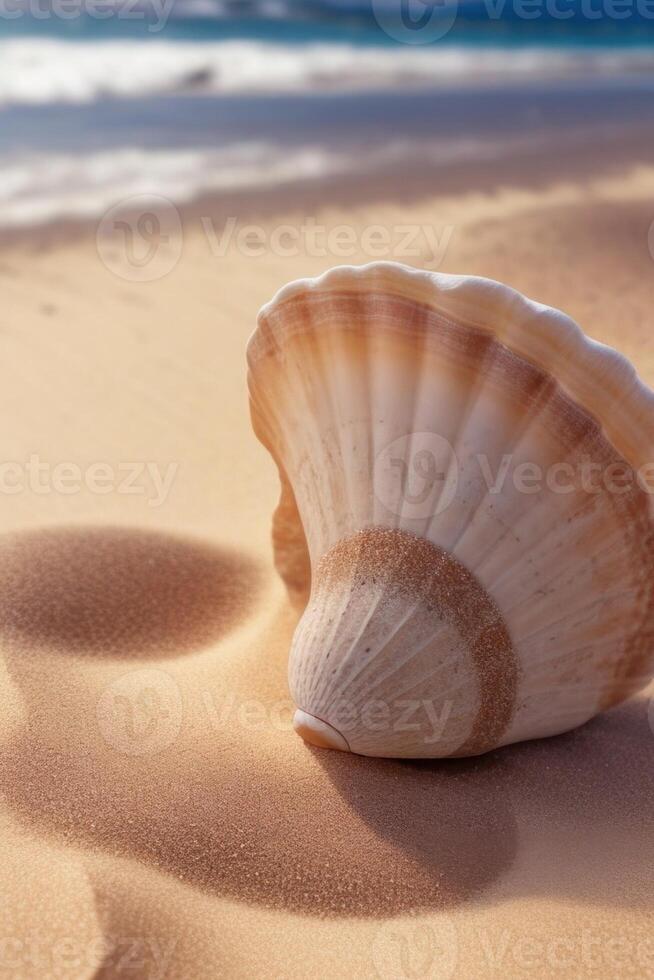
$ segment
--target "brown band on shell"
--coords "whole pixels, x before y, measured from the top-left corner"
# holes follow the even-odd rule
[[[480,754],[497,746],[510,725],[516,707],[518,676],[517,660],[505,622],[496,604],[472,573],[452,555],[428,541],[404,531],[382,527],[370,527],[340,541],[321,559],[316,572],[316,586],[339,581],[366,578],[406,593],[411,602],[420,601],[427,609],[445,620],[458,633],[469,652],[476,669],[479,685],[479,707],[470,733],[464,744],[453,754],[463,756]]]

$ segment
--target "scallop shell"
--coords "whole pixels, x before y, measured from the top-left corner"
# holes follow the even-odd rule
[[[435,757],[476,755],[513,742],[557,734],[576,727],[646,684],[654,671],[654,606],[653,491],[654,396],[620,353],[590,340],[565,314],[531,301],[512,289],[487,279],[427,273],[388,262],[335,269],[317,279],[290,283],[262,310],[247,353],[254,430],[278,465],[283,493],[272,525],[276,564],[292,596],[306,605],[293,640],[288,670],[297,730],[309,742],[371,756]]]

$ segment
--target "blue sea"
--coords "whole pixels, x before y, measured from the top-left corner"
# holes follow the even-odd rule
[[[498,156],[525,142],[551,147],[555,139],[619,138],[621,126],[651,127],[654,119],[654,0],[439,0],[438,4],[415,0],[31,0],[0,0],[0,224],[5,227],[29,226],[65,217],[92,218],[131,194],[158,193],[182,203],[208,192],[219,194],[395,169],[419,159],[435,169]]]

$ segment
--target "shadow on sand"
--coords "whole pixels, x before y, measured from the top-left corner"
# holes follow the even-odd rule
[[[219,724],[209,725],[196,691],[210,688],[219,703],[257,701],[265,707],[288,696],[284,688],[285,660],[294,621],[285,610],[238,659],[225,666],[220,655],[199,667],[181,657],[171,662],[184,704],[184,722],[174,741],[147,755],[125,755],[102,739],[97,717],[98,695],[115,676],[116,660],[177,655],[215,639],[246,614],[253,572],[245,561],[212,548],[149,532],[79,529],[16,537],[0,542],[1,575],[0,630],[8,670],[25,703],[28,721],[5,742],[0,761],[0,790],[21,820],[75,842],[139,860],[206,890],[245,901],[314,915],[380,917],[411,911],[449,908],[482,895],[521,858],[516,891],[577,897],[603,905],[642,906],[644,871],[654,860],[654,837],[643,832],[654,798],[654,742],[644,701],[628,703],[569,735],[507,748],[477,759],[417,763],[369,759],[307,747],[288,727],[266,723],[247,726],[232,709]]]

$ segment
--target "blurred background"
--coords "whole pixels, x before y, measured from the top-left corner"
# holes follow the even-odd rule
[[[553,172],[585,166],[579,152],[608,148],[618,164],[653,121],[654,0],[440,0],[429,3],[418,0],[0,0],[0,221],[4,229],[26,228],[61,218],[91,219],[130,194],[157,193],[183,205],[206,193],[253,203],[271,187],[318,193],[318,187],[347,177],[350,195],[378,193],[380,179],[400,195],[433,186],[434,177],[461,183],[471,165],[502,160],[513,181],[529,179],[530,169],[557,145],[546,166]]]

